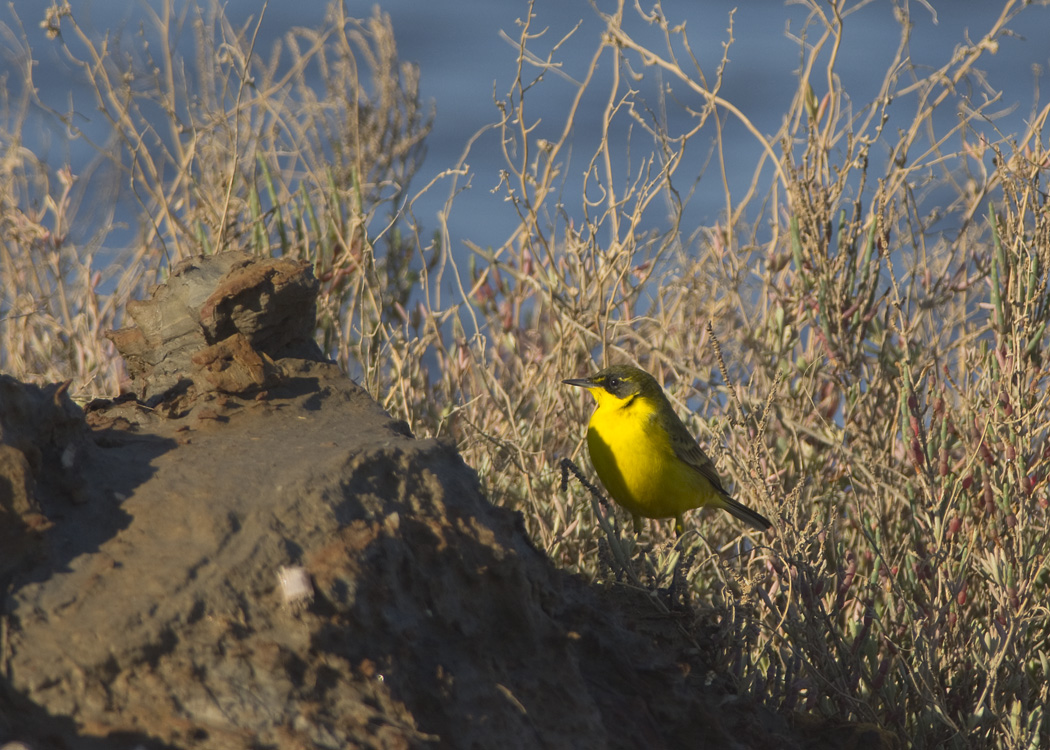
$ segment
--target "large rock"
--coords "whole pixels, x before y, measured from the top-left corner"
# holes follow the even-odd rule
[[[11,687],[51,714],[71,717],[87,733],[133,732],[179,746],[230,747],[412,743],[430,733],[455,742],[523,723],[516,701],[553,701],[540,714],[550,721],[580,688],[554,669],[529,675],[538,682],[524,690],[507,659],[567,659],[568,639],[553,619],[537,610],[521,560],[541,562],[513,528],[513,518],[482,502],[475,480],[450,447],[412,439],[331,365],[285,360],[284,382],[264,401],[209,399],[181,418],[166,420],[130,402],[89,413],[98,438],[91,502],[67,509],[53,531],[51,564],[18,589],[10,601],[9,671]],[[282,566],[304,566],[316,589],[312,601],[286,605],[277,579]],[[488,718],[477,724],[464,720],[469,715]]]

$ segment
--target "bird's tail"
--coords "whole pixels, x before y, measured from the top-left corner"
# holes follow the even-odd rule
[[[772,525],[770,521],[760,514],[727,495],[722,495],[721,498],[722,503],[721,507],[740,520],[747,523],[756,529],[762,531],[769,529]]]

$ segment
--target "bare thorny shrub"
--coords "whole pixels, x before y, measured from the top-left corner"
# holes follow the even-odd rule
[[[899,4],[900,46],[875,101],[855,110],[836,73],[850,3],[806,0],[797,93],[778,133],[764,136],[721,90],[733,32],[713,70],[704,70],[684,31],[660,9],[613,7],[583,73],[575,79],[559,59],[563,45],[587,43],[580,31],[549,44],[530,11],[520,28],[515,83],[497,105],[506,167],[499,190],[519,221],[502,246],[473,249],[467,265],[450,253],[447,226],[433,240],[399,216],[429,123],[419,106],[415,71],[398,63],[389,24],[381,15],[359,24],[334,5],[324,32],[293,29],[268,57],[253,49],[254,28],[232,29],[220,12],[161,10],[151,18],[162,42],[150,56],[99,44],[57,5],[49,18],[67,55],[89,75],[113,129],[116,158],[149,219],[114,293],[100,295],[95,245],[72,247],[66,230],[76,215],[66,172],[53,179],[18,143],[31,95],[4,109],[0,329],[4,369],[54,379],[73,377],[86,392],[113,391],[117,369],[91,333],[116,321],[114,304],[188,255],[231,247],[309,258],[324,283],[322,343],[419,434],[452,435],[496,502],[522,511],[529,534],[557,561],[592,577],[616,576],[653,591],[655,607],[678,606],[683,585],[706,619],[704,649],[735,688],[782,707],[877,723],[912,747],[1031,747],[1050,742],[1047,587],[1047,342],[1050,231],[1041,178],[1048,165],[1041,110],[1014,141],[994,130],[995,91],[968,97],[959,92],[982,81],[975,67],[1015,22],[1023,3],[1009,0],[983,36],[960,45],[943,68],[926,72],[910,65],[908,5]],[[597,521],[580,485],[560,488],[560,459],[582,459],[583,426],[592,406],[560,381],[614,361],[637,363],[656,374],[689,421],[743,501],[776,520],[774,533],[740,540],[738,527],[717,515],[692,513],[692,527],[677,545],[657,523],[637,540]],[[686,152],[711,144],[726,196],[723,224],[688,228],[688,196],[698,175]],[[730,123],[751,134],[761,155],[743,196],[731,192],[723,133]],[[540,138],[531,104],[555,74],[578,92],[554,137]],[[598,107],[601,145],[583,158],[571,152],[581,110]],[[186,23],[195,29],[196,64],[183,66],[171,42]],[[567,171],[583,169],[586,187],[573,206],[562,188]],[[468,173],[465,162],[448,171],[448,215]],[[687,127],[673,133],[664,110],[691,106]],[[935,113],[951,106],[962,115],[943,133]],[[655,79],[666,95],[647,102],[644,83]]]

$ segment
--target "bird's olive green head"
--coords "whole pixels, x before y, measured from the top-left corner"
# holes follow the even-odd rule
[[[605,368],[590,378],[566,379],[563,383],[588,389],[599,404],[610,396],[617,401],[625,401],[637,396],[655,396],[662,393],[661,387],[653,377],[639,368],[627,365],[616,365]]]

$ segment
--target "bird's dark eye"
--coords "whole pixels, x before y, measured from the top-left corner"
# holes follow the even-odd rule
[[[606,381],[606,390],[612,391],[618,388],[621,382],[618,377],[612,376],[614,377],[609,377]]]

